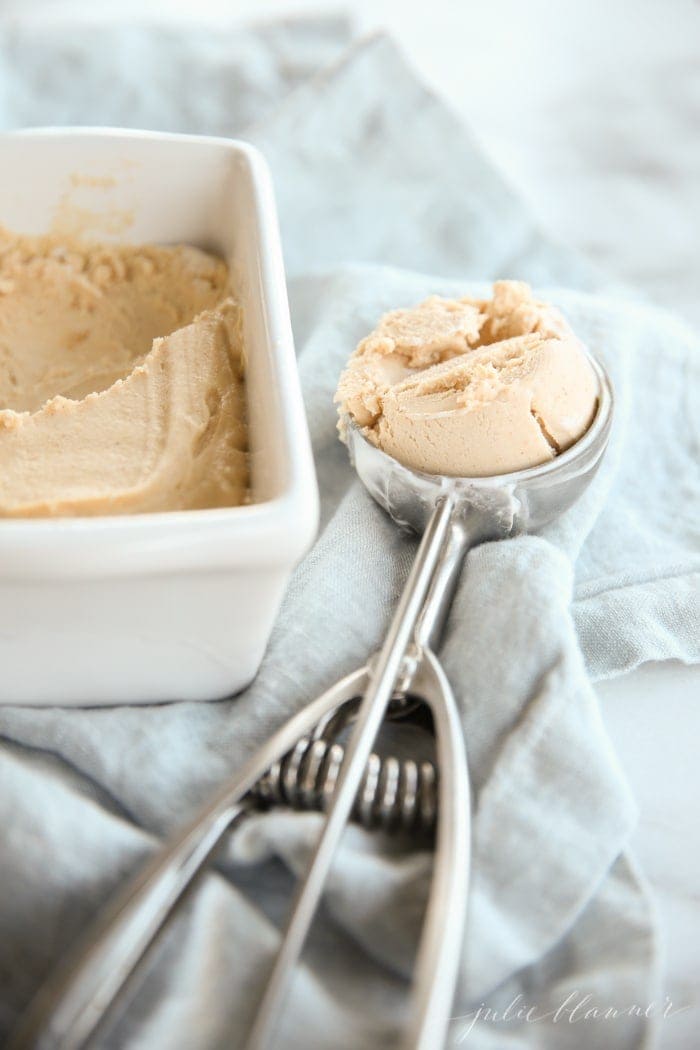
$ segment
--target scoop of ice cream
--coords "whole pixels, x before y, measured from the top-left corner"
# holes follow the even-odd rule
[[[597,402],[597,380],[582,345],[558,310],[533,298],[529,287],[521,282],[497,281],[492,300],[430,298],[413,310],[395,311],[384,316],[375,330],[360,342],[340,380],[336,400],[340,406],[341,432],[345,415],[355,422],[369,440],[409,467],[429,473],[462,476],[490,476],[530,467],[549,461],[580,438],[593,420]]]

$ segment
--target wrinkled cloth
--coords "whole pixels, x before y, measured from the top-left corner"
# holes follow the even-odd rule
[[[602,725],[592,680],[621,673],[649,659],[698,660],[698,337],[670,314],[636,301],[570,252],[546,238],[453,116],[417,81],[389,40],[379,36],[354,47],[346,57],[269,108],[269,96],[247,135],[271,161],[279,199],[295,334],[322,499],[319,540],[294,575],[258,677],[244,694],[218,703],[87,709],[0,708],[0,819],[4,828],[0,912],[0,1032],[7,1032],[43,977],[113,892],[293,711],[367,658],[382,638],[416,547],[364,493],[337,438],[332,395],[347,354],[387,308],[413,304],[429,294],[483,294],[494,277],[524,278],[555,303],[612,374],[618,398],[611,447],[584,499],[541,534],[480,546],[468,555],[440,656],[459,703],[474,790],[473,875],[463,959],[448,1044],[489,1050],[603,1047],[624,1050],[653,1045],[656,1020],[628,1008],[660,1001],[660,956],[647,888],[627,850],[636,808]],[[275,811],[248,819],[233,835],[154,949],[126,1008],[98,1040],[101,1047],[206,1049],[241,1046],[279,937],[293,874],[302,871],[320,824],[318,815]],[[395,1046],[406,1011],[407,983],[431,869],[429,852],[352,826],[344,838],[318,921],[279,1027],[279,1046],[354,1049]],[[160,118],[155,98],[138,103],[153,125],[193,129],[185,95],[174,94]],[[137,55],[115,73],[125,99],[149,92]],[[60,119],[78,120],[76,91],[67,60],[53,89],[67,100]],[[616,1019],[573,1022],[569,1011],[587,994],[597,1006],[621,1011]],[[39,83],[18,110],[24,123],[48,120]],[[264,28],[255,39],[261,78],[276,53]],[[57,35],[38,42],[36,56],[65,54],[68,39]],[[4,123],[13,123],[12,105],[5,99]]]

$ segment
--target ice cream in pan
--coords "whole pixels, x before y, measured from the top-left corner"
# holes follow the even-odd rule
[[[246,500],[248,478],[241,317],[230,288],[228,268],[222,260],[190,246],[110,245],[52,236],[28,237],[0,230],[0,517],[22,517],[117,514],[236,505]]]
[[[491,300],[430,298],[412,309],[397,309],[383,316],[374,330],[360,342],[340,380],[336,397],[342,418],[348,416],[371,442],[408,467],[430,474],[476,477],[497,475],[545,463],[575,443],[588,428],[596,412],[598,382],[582,345],[562,315],[554,307],[536,300],[524,282],[498,281]]]

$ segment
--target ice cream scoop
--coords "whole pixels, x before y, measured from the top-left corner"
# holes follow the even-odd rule
[[[434,874],[414,971],[413,1001],[403,1046],[423,1050],[444,1044],[461,953],[469,873],[470,804],[466,754],[454,694],[435,654],[466,553],[474,544],[538,529],[568,509],[583,492],[596,471],[607,444],[612,420],[613,390],[603,367],[587,358],[594,385],[595,415],[586,432],[566,451],[543,464],[507,474],[477,478],[421,473],[403,465],[375,444],[360,425],[345,415],[340,424],[354,467],[372,496],[398,524],[424,534],[382,648],[357,672],[334,688],[342,695],[356,696],[359,706],[322,831],[290,917],[246,1048],[259,1050],[268,1045],[321,895],[342,833],[353,808],[379,728],[393,704],[423,702],[430,708],[436,730],[440,783]],[[339,699],[334,689],[324,696]]]

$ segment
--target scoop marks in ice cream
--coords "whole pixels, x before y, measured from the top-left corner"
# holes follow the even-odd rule
[[[597,380],[583,346],[561,314],[553,307],[535,299],[526,283],[499,280],[489,301],[466,297],[454,300],[433,296],[414,308],[395,310],[383,316],[375,329],[359,343],[339,381],[338,392],[341,437],[348,418],[356,424],[367,439],[407,466],[426,473],[468,477],[502,474],[546,463],[577,441],[587,430],[596,412]]]
[[[236,505],[246,500],[248,472],[240,308],[230,294],[228,269],[222,260],[190,246],[169,247],[96,244],[56,237],[27,237],[0,230],[0,516],[95,515]]]

